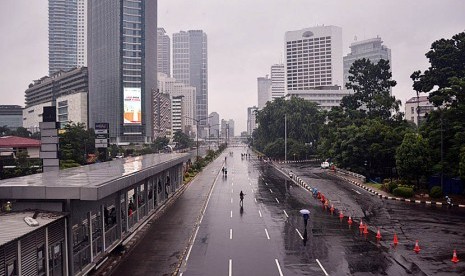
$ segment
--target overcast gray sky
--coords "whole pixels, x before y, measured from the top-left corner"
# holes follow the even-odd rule
[[[350,44],[356,35],[359,40],[380,36],[392,51],[393,78],[399,83],[392,91],[395,96],[403,101],[415,95],[411,87],[410,74],[416,70],[425,70],[429,65],[425,55],[434,40],[449,37],[465,30],[465,0],[318,0],[174,0],[158,0],[158,25],[165,28],[169,35],[180,30],[201,29],[208,34],[209,84],[209,112],[217,111],[223,119],[234,119],[236,123],[236,134],[246,129],[246,108],[257,104],[257,87],[256,78],[270,73],[270,66],[281,61],[283,56],[284,35],[286,31],[321,25],[334,25],[342,27],[344,55],[348,53]],[[0,53],[0,104],[15,104],[24,105],[24,92],[31,81],[46,75],[48,71],[48,35],[47,14],[48,0],[0,0],[0,32],[1,36]]]

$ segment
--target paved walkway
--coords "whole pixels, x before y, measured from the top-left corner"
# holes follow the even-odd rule
[[[126,246],[126,252],[122,255],[120,259],[111,260],[106,270],[96,274],[101,275],[129,275],[133,276],[140,275],[176,275],[184,255],[187,253],[187,249],[192,241],[193,231],[199,219],[211,188],[223,165],[225,154],[222,154],[199,173],[194,180],[189,183],[178,199],[165,209],[163,214],[148,223],[146,228],[137,235]]]

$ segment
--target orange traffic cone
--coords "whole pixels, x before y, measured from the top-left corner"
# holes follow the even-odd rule
[[[416,240],[415,247],[414,246],[414,251],[418,254],[420,250],[419,243],[418,245],[418,240]]]
[[[351,216],[349,216],[348,221],[349,226],[351,226],[353,222],[351,218]]]
[[[453,257],[451,261],[455,263],[459,262],[459,258],[458,260],[457,256],[455,248],[453,251]]]
[[[379,228],[378,229],[376,237],[378,241],[381,239],[381,236]]]
[[[362,233],[364,228],[364,226],[362,221],[361,219],[359,227],[360,233]]]
[[[363,234],[367,235],[368,233],[368,228],[367,224],[365,224]]]
[[[393,243],[395,245],[393,246],[397,246],[398,242],[398,238],[395,232],[394,237]]]
[[[332,204],[330,210],[331,215],[333,215],[334,210],[334,206]]]

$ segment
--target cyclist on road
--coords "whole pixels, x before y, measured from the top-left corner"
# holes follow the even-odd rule
[[[241,189],[240,194],[240,205],[243,206],[243,202],[244,196],[245,195],[242,191]]]

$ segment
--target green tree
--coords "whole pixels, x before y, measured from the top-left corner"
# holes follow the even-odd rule
[[[165,137],[158,137],[153,141],[152,146],[153,150],[156,152],[164,150],[168,145],[169,143],[169,138]]]
[[[23,127],[18,127],[14,132],[13,130],[12,135],[20,137],[31,138],[32,133],[25,128]]]
[[[277,148],[280,144],[279,139],[284,139],[285,129],[285,116],[287,123],[288,148],[291,149],[291,141],[296,144],[294,148],[296,155],[305,156],[300,149],[307,149],[309,154],[315,153],[316,145],[319,140],[319,132],[324,123],[325,119],[324,113],[318,110],[318,104],[297,97],[293,97],[288,100],[280,98],[268,103],[263,109],[257,112],[257,121],[258,127],[253,134],[253,144],[258,150],[263,151],[268,147],[268,153],[274,152],[272,156],[284,158],[284,146],[281,151]],[[305,144],[312,145],[311,147],[305,147]]]
[[[11,131],[9,127],[6,125],[2,126],[0,126],[0,136],[9,136],[11,135]]]
[[[344,97],[341,105],[344,109],[351,110],[358,110],[369,118],[379,118],[385,120],[391,119],[392,111],[399,112],[400,101],[396,100],[391,94],[391,88],[396,85],[396,81],[391,79],[393,74],[390,71],[389,61],[381,59],[376,65],[369,60],[364,58],[355,61],[349,70],[349,81],[346,85],[347,89],[352,89],[354,94]]]
[[[183,149],[191,147],[193,143],[193,140],[186,134],[181,131],[176,131],[174,134],[173,140],[176,144],[176,149]]]
[[[410,76],[414,82],[413,88],[420,93],[429,93],[428,99],[437,109],[430,112],[420,127],[420,131],[425,138],[427,138],[431,147],[432,168],[435,173],[443,173],[450,176],[457,176],[460,174],[459,169],[460,151],[465,139],[465,99],[465,31],[454,36],[450,39],[441,39],[432,43],[431,50],[426,53],[426,57],[429,59],[430,67],[422,73],[421,71],[416,71]]]
[[[411,180],[416,180],[417,186],[418,188],[420,185],[420,178],[428,173],[430,161],[430,155],[428,142],[421,135],[417,133],[406,133],[401,145],[397,148],[396,155],[396,161],[397,169],[401,177]]]
[[[93,129],[87,130],[84,123],[75,123],[71,122],[66,124],[63,132],[59,134],[60,140],[59,142],[60,146],[60,160],[68,160],[67,163],[86,164],[87,154],[95,152],[95,134]]]
[[[461,149],[460,155],[459,168],[459,173],[460,177],[464,182],[465,180],[465,147],[464,145]]]

